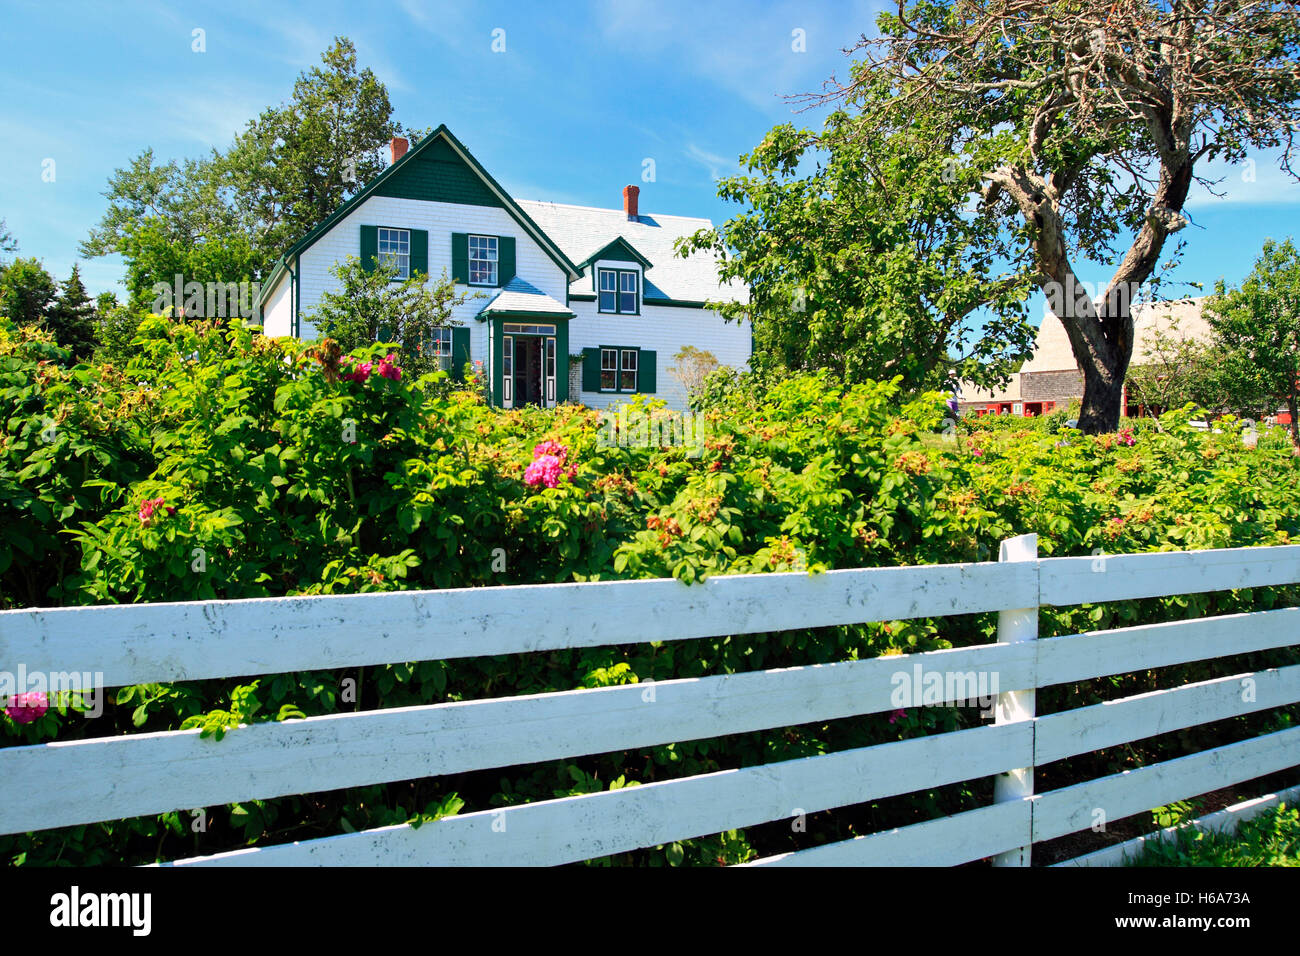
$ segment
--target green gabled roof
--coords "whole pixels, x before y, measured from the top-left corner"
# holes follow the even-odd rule
[[[618,236],[577,264],[578,268],[584,271],[594,262],[604,259],[623,261],[634,261],[642,265],[644,271],[652,268],[652,263],[636,249],[623,236]]]
[[[279,275],[293,258],[304,251],[367,198],[378,193],[400,195],[391,190],[392,182],[405,171],[418,169],[417,158],[434,147],[434,143],[444,143],[476,175],[486,189],[498,202],[525,230],[573,282],[583,271],[569,259],[560,248],[514,200],[442,123],[397,161],[389,166],[312,230],[292,245],[276,263],[259,297],[259,304],[270,291]],[[472,204],[485,204],[483,195],[468,198]]]

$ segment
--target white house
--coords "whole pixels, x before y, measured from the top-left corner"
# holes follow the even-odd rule
[[[639,393],[653,395],[682,410],[687,403],[683,388],[667,370],[685,344],[711,352],[723,366],[746,367],[753,342],[748,323],[725,323],[704,301],[745,301],[744,288],[719,284],[715,259],[703,253],[680,259],[672,249],[676,239],[712,225],[707,219],[640,213],[638,186],[623,188],[623,209],[601,209],[512,198],[445,127],[441,126],[411,149],[403,138],[392,140],[392,164],[283,255],[262,287],[260,299],[265,335],[315,338],[318,332],[309,320],[323,293],[336,284],[330,268],[350,254],[367,262],[390,257],[403,272],[443,273],[482,295],[457,308],[438,345],[445,368],[457,376],[467,361],[482,361],[490,378],[492,403],[506,408],[574,401],[603,408]]]

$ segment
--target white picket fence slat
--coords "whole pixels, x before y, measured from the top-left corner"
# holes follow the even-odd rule
[[[1134,728],[1139,728],[1148,737],[1240,715],[1300,702],[1300,664],[1280,669],[1230,676],[1105,702],[1041,717],[1036,722],[1035,764],[1039,765],[1141,739],[1134,736]]]
[[[1300,545],[1236,548],[1208,551],[1178,551],[1084,557],[1045,558],[1040,560],[1040,596],[1038,604],[1060,606],[1099,603],[1176,594],[1188,594],[1300,582]]]
[[[177,861],[177,865],[521,865],[568,863],[992,776],[1002,803],[758,861],[753,865],[952,864],[982,859],[1027,863],[1029,845],[1093,826],[1098,808],[1111,820],[1300,763],[1300,729],[1283,731],[1037,795],[1006,782],[1045,763],[1204,723],[1300,702],[1300,665],[1234,675],[1039,717],[1031,708],[1035,688],[1300,644],[1300,607],[1034,639],[1033,608],[1300,582],[1300,546],[1038,560],[1031,537],[1015,540],[1015,560],[996,563],[717,577],[688,587],[670,579],[356,595],[0,612],[0,669],[21,663],[28,672],[99,672],[104,686],[339,669],[370,665],[781,631],[787,629],[998,611],[1013,643],[643,684],[342,714],[238,727],[217,742],[186,730],[0,748],[0,833],[15,833],[164,812],[555,760],[892,711],[900,678],[918,693],[916,675],[940,675],[939,704],[970,696],[992,674],[1000,708],[997,724],[835,753],[449,817],[417,827],[399,826]],[[24,798],[31,779],[59,780],[38,802]]]
[[[558,865],[716,833],[989,775],[1027,762],[1032,754],[1032,728],[1028,723],[983,727],[787,761],[443,818],[415,828],[405,825],[182,861],[186,864],[288,866],[313,865]]]
[[[1039,687],[1076,682],[1088,679],[1285,647],[1300,643],[1300,606],[1281,609],[1183,620],[1057,637],[1040,640],[1037,670]]]
[[[1030,830],[1032,798],[996,804],[891,830],[869,834],[808,849],[754,860],[742,866],[886,866],[904,863],[909,866],[953,866],[990,857],[1020,845]]]
[[[673,579],[512,586],[366,594],[0,611],[0,659],[25,661],[28,671],[74,671],[101,671],[105,687],[497,655],[778,631],[802,628],[984,612],[1036,603],[1037,579],[1033,568],[984,563],[842,570],[811,576],[800,573],[716,576],[688,587]]]
[[[1035,842],[1052,839],[1092,827],[1098,823],[1097,809],[1105,813],[1100,822],[1116,820],[1240,782],[1290,768],[1300,763],[1300,728],[1292,728],[1047,792],[1037,797],[1033,812],[1033,838]]]
[[[1016,682],[1032,680],[1033,648],[994,645],[847,662],[585,690],[371,711],[247,725],[229,731],[223,740],[201,739],[197,730],[100,738],[0,749],[0,780],[31,780],[34,774],[52,775],[62,783],[38,801],[0,801],[0,834],[242,801],[500,767],[691,740],[891,710],[894,674],[919,666],[928,671],[994,671]],[[98,799],[106,790],[114,795],[111,804]]]

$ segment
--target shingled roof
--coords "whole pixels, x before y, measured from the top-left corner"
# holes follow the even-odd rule
[[[699,304],[707,300],[745,301],[747,297],[742,285],[735,283],[724,286],[719,284],[716,258],[709,253],[697,253],[687,258],[679,258],[673,249],[676,239],[713,227],[709,219],[664,215],[640,215],[631,222],[623,209],[606,209],[530,200],[517,200],[518,204],[572,262],[581,263],[620,237],[652,265],[644,272],[644,297],[646,304],[653,305],[658,300]],[[589,273],[571,283],[570,292],[576,295],[589,295],[594,291]]]

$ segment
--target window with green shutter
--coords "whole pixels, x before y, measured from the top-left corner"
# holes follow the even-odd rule
[[[627,394],[636,393],[653,394],[657,388],[655,364],[657,356],[655,351],[623,346],[602,346],[583,350],[583,364],[582,387],[584,391]]]
[[[514,237],[488,235],[484,234],[453,233],[451,238],[452,244],[452,280],[461,284],[488,287],[503,287],[516,275],[516,241]]]

